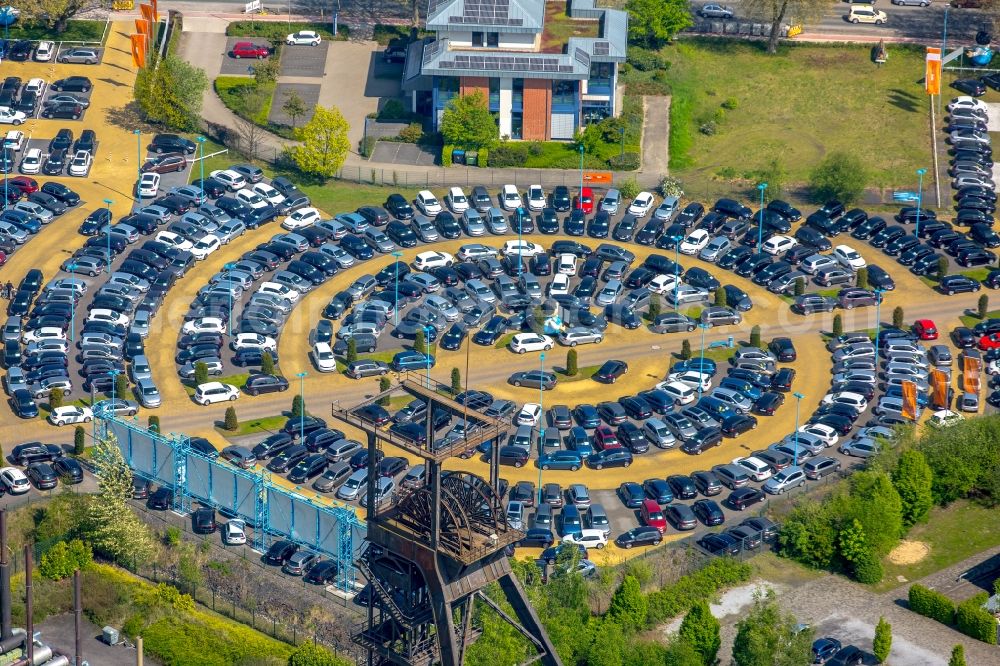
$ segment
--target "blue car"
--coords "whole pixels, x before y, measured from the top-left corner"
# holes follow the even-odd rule
[[[717,386],[731,389],[739,392],[745,395],[753,401],[759,399],[762,394],[761,388],[748,381],[726,376]]]
[[[671,368],[670,373],[680,372],[684,372],[692,370],[697,371],[713,376],[717,373],[717,365],[715,361],[711,359],[702,359],[699,357],[676,363]]]
[[[409,370],[416,370],[422,369],[435,366],[435,360],[433,356],[429,356],[421,352],[410,350],[399,352],[393,356],[391,365],[394,371],[399,372]]]
[[[561,536],[574,535],[580,535],[583,529],[581,516],[579,510],[575,505],[568,504],[562,509],[559,521],[559,532]]]
[[[579,453],[582,458],[593,454],[593,447],[591,439],[585,428],[581,426],[572,426],[566,440],[568,447],[573,451]]]
[[[646,496],[643,486],[635,482],[625,482],[620,485],[618,491],[619,495],[626,507],[634,509],[641,507]]]
[[[573,414],[577,422],[584,428],[592,429],[597,427],[601,422],[599,414],[597,410],[593,405],[587,404],[580,404],[573,410]]]
[[[538,458],[536,462],[537,466],[543,470],[568,470],[575,471],[579,469],[583,466],[583,456],[577,451],[566,451],[560,450],[552,453],[543,455]]]

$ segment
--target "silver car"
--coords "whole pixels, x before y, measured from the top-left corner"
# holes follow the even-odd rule
[[[473,208],[468,208],[463,212],[461,222],[466,234],[473,237],[486,235],[486,226],[480,213]]]
[[[601,331],[585,327],[572,327],[560,333],[559,338],[560,343],[567,346],[574,347],[580,344],[595,343],[600,343],[603,339],[603,334]]]
[[[657,418],[652,418],[645,421],[642,427],[642,432],[650,442],[659,448],[668,448],[673,447],[676,443],[676,439],[674,435],[663,421]]]
[[[600,204],[600,210],[613,215],[618,212],[621,202],[621,196],[618,189],[612,188],[607,191]]]
[[[138,401],[146,408],[156,408],[160,406],[161,402],[161,397],[159,392],[151,377],[143,377],[136,380],[136,384],[134,393]]]
[[[412,230],[422,242],[429,243],[435,242],[439,240],[440,236],[434,224],[426,217],[419,215],[415,215],[410,225]]]
[[[89,48],[72,48],[59,54],[57,59],[60,63],[83,64],[94,65],[98,63],[100,59],[100,54],[97,49]]]
[[[501,210],[495,207],[490,207],[484,214],[485,223],[491,233],[497,235],[504,234],[509,231],[509,226],[506,218]]]
[[[424,305],[428,308],[445,319],[450,322],[455,321],[459,318],[460,314],[458,310],[450,301],[443,297],[436,295],[431,295],[425,298]]]
[[[853,438],[841,444],[837,449],[843,454],[855,457],[868,458],[875,456],[879,451],[879,445],[875,440],[865,437]]]
[[[802,468],[798,466],[790,466],[778,472],[765,482],[762,489],[769,494],[781,494],[787,491],[804,485],[806,481],[806,477]]]
[[[383,232],[376,228],[370,227],[361,235],[363,240],[376,251],[384,254],[391,252],[396,249],[395,244]]]
[[[703,248],[699,254],[699,258],[705,261],[714,262],[718,260],[721,256],[730,250],[733,245],[732,241],[725,236],[716,236],[710,240],[708,244]]]
[[[357,500],[361,495],[367,491],[368,469],[363,468],[356,471],[342,484],[335,495],[340,499],[350,501]]]

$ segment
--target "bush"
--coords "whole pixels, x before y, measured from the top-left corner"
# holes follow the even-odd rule
[[[984,294],[979,297],[977,304],[977,313],[980,319],[985,319],[989,310],[989,299],[988,295]]]
[[[228,24],[226,32],[227,36],[248,37],[257,37],[267,39],[273,44],[282,44],[287,34],[301,30],[312,30],[320,34],[323,39],[329,39],[333,38],[330,22],[317,23],[307,22],[294,23],[258,21],[236,21]],[[349,34],[349,26],[342,24],[338,24],[338,35],[340,39],[346,39]]]
[[[298,394],[293,397],[291,405],[291,417],[296,418],[302,416],[304,413],[304,404],[303,399],[301,394]]]
[[[660,195],[664,197],[669,196],[674,196],[679,198],[683,196],[684,192],[682,184],[678,179],[670,176],[663,176],[661,179],[657,189]]]
[[[832,329],[832,335],[839,338],[843,333],[843,320],[841,314],[836,314],[833,320]]]
[[[275,366],[272,354],[266,351],[262,354],[261,363],[261,372],[264,374],[275,375]]]
[[[365,136],[359,143],[359,152],[362,157],[371,157],[378,139],[373,136]]]
[[[754,325],[751,330],[749,341],[749,347],[760,348],[761,346],[761,330],[759,325]]]
[[[953,624],[955,619],[955,607],[952,601],[944,595],[919,584],[915,584],[910,587],[908,594],[909,609],[912,611],[948,625]]]
[[[74,432],[74,455],[80,456],[84,454],[85,450],[85,440],[86,434],[83,426],[77,425]]]
[[[800,296],[805,293],[806,285],[806,280],[803,278],[798,278],[794,284],[794,296]]]
[[[491,168],[505,168],[523,166],[526,162],[528,158],[528,146],[522,143],[506,142],[501,143],[493,147],[490,157],[490,164]]]
[[[487,168],[490,164],[489,149],[486,147],[481,147],[478,151],[478,166],[481,168]]]
[[[527,144],[528,146],[528,151],[531,156],[537,157],[542,155],[544,151],[544,147],[542,141],[532,141]]]
[[[452,144],[445,144],[442,146],[441,159],[441,163],[443,167],[448,167],[452,166],[452,153],[455,148]]]
[[[456,395],[462,392],[462,387],[461,372],[458,367],[454,367],[451,371],[451,390],[454,395]]]
[[[378,112],[376,118],[379,120],[402,120],[410,117],[410,112],[403,103],[396,99],[389,99]]]
[[[379,378],[379,392],[382,393],[388,390],[391,386],[391,380],[387,377],[384,376]],[[387,407],[390,403],[390,396],[386,395],[379,399],[379,404],[384,407]]]
[[[45,578],[56,581],[70,577],[76,569],[83,570],[91,565],[93,558],[91,547],[77,538],[70,542],[60,541],[42,555],[39,565],[39,573]]]
[[[576,349],[571,349],[567,352],[566,369],[566,376],[575,376],[578,372],[578,355]]]
[[[239,429],[239,424],[235,407],[231,406],[228,406],[225,412],[224,423],[224,428],[229,431],[235,431]]]
[[[688,339],[684,339],[681,346],[680,357],[684,360],[689,360],[692,356],[692,350],[690,341]]]
[[[682,577],[675,583],[649,594],[647,615],[649,624],[655,625],[686,611],[697,602],[712,600],[721,589],[749,581],[753,568],[748,564],[726,557],[714,559],[705,567]]]
[[[717,128],[716,123],[712,121],[702,123],[699,127],[699,132],[707,136],[711,136],[717,133]]]
[[[722,108],[729,110],[734,110],[738,107],[739,103],[737,99],[733,97],[729,97],[721,104]]]
[[[147,422],[147,428],[152,431],[159,433],[161,429],[159,416],[155,415],[150,415]]]
[[[864,584],[873,585],[879,583],[885,574],[880,560],[870,549],[865,554],[858,558],[853,564],[853,569],[854,578],[859,582]]]
[[[671,65],[655,52],[639,47],[632,46],[627,48],[627,58],[626,62],[639,71],[649,71],[667,69]]]
[[[892,316],[892,323],[893,327],[898,328],[902,328],[904,324],[904,309],[900,306],[898,306],[893,309]]]
[[[55,388],[51,390],[48,403],[49,402],[50,409],[54,410],[63,406],[64,402],[64,393],[62,388]]]
[[[296,649],[289,657],[288,662],[288,666],[339,666],[345,662],[336,657],[325,648],[308,643],[305,643]]]
[[[641,160],[640,155],[634,152],[625,152],[625,153],[607,158],[608,165],[611,169],[619,171],[631,171],[640,169]]]
[[[204,362],[200,361],[194,364],[194,379],[196,384],[199,385],[208,382],[208,370],[207,366]]]
[[[353,363],[358,360],[357,343],[355,337],[351,337],[348,341],[346,353],[345,358],[346,363],[349,364]]]
[[[809,182],[814,200],[821,203],[831,199],[838,199],[846,204],[852,203],[861,197],[869,180],[870,174],[863,162],[856,155],[840,152],[836,152],[828,155],[811,173]]]
[[[987,592],[981,592],[959,604],[955,616],[956,627],[959,631],[977,640],[993,645],[997,645],[997,621],[983,606],[989,598]]]
[[[408,124],[408,126],[399,132],[398,137],[401,141],[408,143],[419,143],[423,136],[423,128],[421,123],[416,122]]]
[[[635,178],[629,177],[621,182],[618,186],[620,194],[623,199],[634,199],[639,194],[640,188]]]

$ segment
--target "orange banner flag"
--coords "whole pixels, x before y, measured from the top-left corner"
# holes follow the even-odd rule
[[[135,19],[136,31],[140,34],[148,36],[151,34],[150,29],[150,24],[148,20],[142,19]]]
[[[932,393],[932,404],[937,409],[943,409],[949,407],[948,394],[948,375],[944,372],[940,370],[935,370],[931,373]]]
[[[130,36],[132,53],[134,65],[138,68],[144,67],[146,63],[146,43],[147,39],[145,35],[141,34],[134,34]]]
[[[916,386],[914,382],[907,381],[902,383],[902,392],[903,396],[902,413],[902,417],[915,421],[917,412],[916,391]]]
[[[154,23],[159,21],[158,6],[158,0],[151,0],[151,4]]]
[[[153,7],[149,5],[145,4],[140,4],[139,6],[142,18],[152,23],[154,22],[154,14]]]

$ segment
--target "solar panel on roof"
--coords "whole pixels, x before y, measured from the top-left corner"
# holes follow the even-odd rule
[[[610,43],[605,41],[594,42],[593,51],[595,55],[610,55]]]

